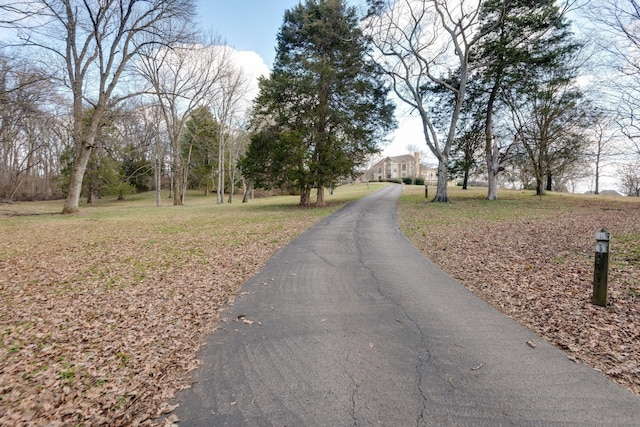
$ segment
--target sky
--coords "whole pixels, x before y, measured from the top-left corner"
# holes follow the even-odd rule
[[[239,52],[242,59],[242,65],[245,71],[249,71],[254,77],[267,73],[272,67],[275,56],[277,34],[282,24],[285,11],[298,4],[300,0],[197,0],[198,12],[197,18],[202,28],[206,31],[212,31],[222,38],[227,44]],[[390,143],[386,145],[383,154],[392,156],[405,154],[409,154],[408,145],[414,145],[422,147],[422,151],[428,151],[422,135],[420,120],[416,117],[397,116],[398,128],[393,134],[389,135]],[[348,2],[353,6],[362,3],[362,1],[354,0]]]
[[[298,4],[298,0],[197,0],[198,19],[203,29],[214,31],[233,48],[239,51],[252,51],[258,54],[270,69],[275,56],[276,38],[277,33],[283,21],[284,11]]]

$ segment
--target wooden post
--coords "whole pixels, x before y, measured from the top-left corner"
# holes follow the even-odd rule
[[[595,232],[596,243],[595,256],[594,279],[592,303],[601,306],[606,306],[607,302],[608,263],[609,253],[610,232],[603,228]]]
[[[428,198],[428,183],[425,182],[425,198]]]

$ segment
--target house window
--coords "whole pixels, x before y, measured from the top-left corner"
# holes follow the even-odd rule
[[[402,166],[402,171],[406,171],[407,167],[406,163],[403,163]]]

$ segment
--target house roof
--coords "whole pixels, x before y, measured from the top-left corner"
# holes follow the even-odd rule
[[[415,157],[413,155],[407,154],[405,155],[389,157],[386,157],[389,159],[394,162],[413,162],[415,161]]]
[[[373,167],[375,167],[379,165],[388,161],[395,163],[411,162],[411,163],[415,162],[415,158],[414,156],[410,154],[405,154],[407,155],[393,156],[388,156],[382,159],[375,163]]]

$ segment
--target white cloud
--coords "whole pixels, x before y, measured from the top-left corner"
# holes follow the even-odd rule
[[[233,55],[239,66],[241,67],[249,82],[249,89],[246,96],[247,101],[251,102],[258,93],[258,78],[262,76],[269,76],[270,71],[263,58],[258,53],[251,51],[239,51],[233,50]]]

